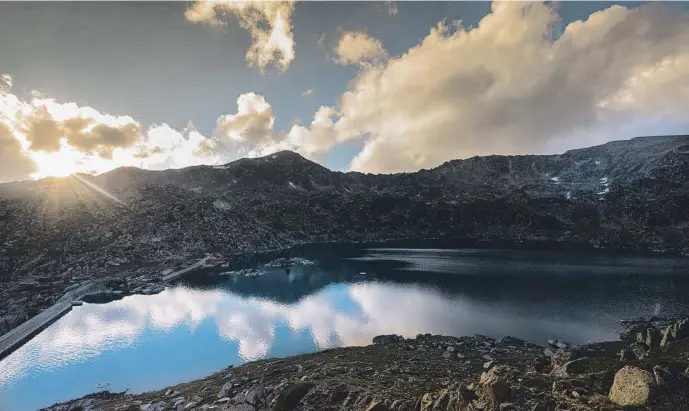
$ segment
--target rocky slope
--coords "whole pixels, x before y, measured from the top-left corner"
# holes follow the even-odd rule
[[[671,321],[659,331],[666,341],[650,347],[646,346],[634,356],[618,353],[628,342],[593,343],[577,347],[545,348],[511,337],[496,340],[481,336],[459,338],[424,335],[409,340],[395,335],[375,337],[371,346],[333,349],[301,356],[256,361],[235,368],[226,369],[200,380],[182,384],[159,391],[135,395],[102,393],[50,407],[44,411],[198,411],[319,410],[414,411],[593,411],[633,410],[676,411],[685,410],[689,400],[689,320]],[[633,325],[642,339],[655,328],[650,323],[638,322]]]
[[[278,249],[306,242],[350,242],[405,238],[452,238],[557,241],[609,247],[631,247],[689,253],[689,136],[643,137],[548,156],[490,156],[451,161],[431,170],[390,175],[333,172],[290,151],[259,158],[239,160],[222,166],[203,166],[157,172],[124,167],[98,176],[80,175],[62,179],[53,178],[0,185],[0,316],[0,335],[53,302],[66,290],[87,278],[113,276],[128,278],[184,263],[207,254],[224,255]]]

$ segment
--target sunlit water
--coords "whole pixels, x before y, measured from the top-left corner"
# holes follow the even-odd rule
[[[375,335],[394,333],[413,338],[418,332],[460,336],[478,333],[496,337],[511,335],[543,344],[548,338],[561,338],[576,343],[616,338],[617,320],[627,317],[672,314],[689,311],[689,263],[686,259],[653,257],[636,258],[598,253],[570,253],[546,251],[399,249],[340,250],[312,251],[308,257],[320,260],[318,266],[294,267],[289,274],[278,268],[259,278],[220,277],[209,273],[197,274],[188,284],[175,286],[155,296],[131,296],[105,305],[89,304],[76,308],[0,363],[0,411],[32,410],[103,389],[142,392],[205,376],[224,367],[266,357],[279,357],[339,346],[368,344]]]

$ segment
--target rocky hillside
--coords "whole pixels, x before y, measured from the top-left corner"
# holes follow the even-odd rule
[[[98,276],[132,267],[143,267],[215,253],[221,254],[244,253],[288,247],[302,242],[361,241],[406,238],[452,238],[563,241],[609,247],[629,247],[689,252],[689,136],[636,138],[550,156],[493,156],[451,161],[431,170],[391,175],[334,172],[288,151],[253,159],[244,159],[220,166],[202,166],[156,172],[125,167],[98,176],[80,175],[62,179],[53,178],[0,185],[0,294],[9,295],[0,304],[0,312],[14,312],[16,307],[29,307],[26,316],[35,314],[33,300],[50,301],[79,278]],[[0,332],[9,327],[0,317]]]

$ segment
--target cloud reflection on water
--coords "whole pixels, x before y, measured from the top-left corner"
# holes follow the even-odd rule
[[[220,338],[237,343],[240,361],[259,359],[268,355],[276,342],[276,327],[285,323],[293,333],[307,331],[318,349],[344,345],[367,345],[375,335],[393,333],[411,336],[426,332],[456,335],[479,333],[494,334],[497,329],[502,333],[520,336],[539,334],[547,335],[550,330],[560,328],[564,338],[602,339],[611,337],[609,332],[598,331],[587,325],[568,324],[566,330],[551,319],[524,318],[498,305],[485,305],[457,295],[449,296],[431,288],[396,284],[371,282],[347,285],[341,284],[331,285],[292,304],[282,304],[266,299],[240,296],[225,290],[201,290],[183,287],[170,288],[155,296],[131,296],[115,302],[101,305],[89,304],[77,308],[0,363],[0,385],[34,372],[49,372],[76,362],[84,362],[105,352],[136,348],[145,329],[166,333],[180,327],[188,329],[192,335],[179,349],[203,349],[204,341],[193,337],[194,330],[204,321],[212,320]]]

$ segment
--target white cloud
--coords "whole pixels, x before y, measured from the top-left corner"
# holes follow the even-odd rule
[[[337,55],[336,62],[343,65],[354,64],[372,64],[379,63],[387,59],[387,53],[381,42],[377,39],[363,32],[345,32],[339,40],[335,49]]]
[[[313,94],[313,89],[308,89],[301,93],[303,94],[300,95],[305,96],[309,96]]]
[[[263,0],[247,1],[223,1],[201,0],[195,3],[186,11],[185,16],[189,21],[214,25],[224,25],[223,18],[225,14],[231,13],[235,15],[240,26],[249,31],[252,38],[252,43],[246,54],[246,59],[249,64],[262,69],[271,64],[282,71],[286,71],[294,57],[294,42],[291,19],[296,4],[292,1],[267,1]]]
[[[119,116],[102,113],[93,108],[72,103],[60,103],[53,99],[43,97],[35,92],[30,100],[24,100],[11,93],[11,77],[6,75],[1,77],[3,81],[3,90],[0,95],[0,182],[52,175],[62,176],[78,172],[99,173],[121,166],[135,166],[145,168],[176,168],[219,161],[215,142],[204,137],[195,130],[185,130],[184,134],[171,128],[166,124],[151,126],[145,134],[139,122],[129,116]]]
[[[11,90],[13,84],[13,80],[12,76],[6,73],[0,73],[0,93],[9,93]]]
[[[370,66],[361,72],[341,99],[338,107],[339,123],[346,123],[349,136],[367,136],[366,144],[350,165],[353,170],[376,172],[410,171],[436,166],[447,160],[477,155],[550,152],[599,143],[609,140],[632,137],[628,123],[633,118],[640,131],[643,122],[654,124],[671,116],[689,131],[689,121],[686,117],[688,79],[689,22],[687,13],[673,13],[656,4],[630,9],[618,5],[593,14],[587,20],[570,23],[559,38],[553,39],[552,30],[560,20],[553,8],[541,3],[496,2],[487,16],[473,29],[440,24],[418,45],[381,66]]]

